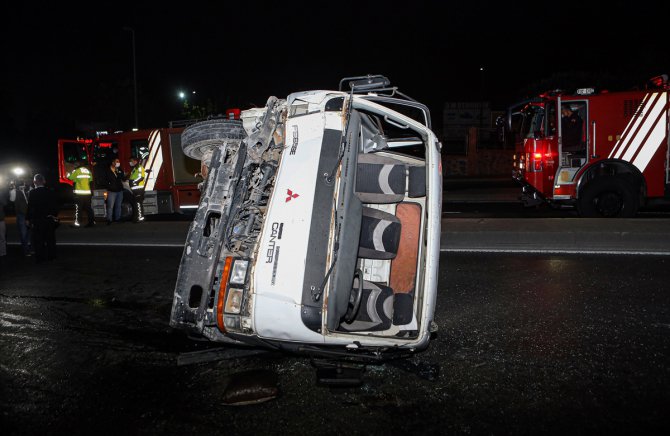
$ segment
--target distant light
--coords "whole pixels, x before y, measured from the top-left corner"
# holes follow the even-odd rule
[[[193,92],[191,93],[195,95],[196,93],[196,91],[191,91]]]
[[[185,93],[182,91],[180,91],[179,94],[178,93],[180,99],[184,99],[185,97]]]
[[[480,71],[484,71],[484,67],[480,67]]]
[[[12,171],[16,176],[21,176],[25,174],[25,172],[23,168],[19,167],[15,167]]]
[[[137,132],[138,130],[139,129],[135,127],[133,128],[132,129],[133,132]]]

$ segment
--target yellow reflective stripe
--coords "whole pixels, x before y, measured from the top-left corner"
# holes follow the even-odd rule
[[[76,194],[91,194],[90,190],[81,190],[75,189],[74,192]]]
[[[78,180],[79,178],[83,178],[90,179],[91,177],[90,175],[86,174],[84,175],[79,175],[77,176]]]

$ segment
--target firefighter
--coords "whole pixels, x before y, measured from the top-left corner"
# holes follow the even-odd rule
[[[94,214],[91,203],[93,178],[92,173],[80,160],[75,163],[75,170],[67,178],[74,183],[75,213],[74,222],[72,226],[77,228],[81,226],[80,221],[80,216],[85,210],[88,222],[85,227],[92,227],[95,223],[94,218]]]
[[[568,152],[574,152],[572,153],[583,151],[582,142],[582,128],[583,122],[580,116],[568,105],[563,105],[561,109],[562,117],[561,125],[563,140],[563,151]]]
[[[129,181],[133,197],[133,222],[137,223],[144,220],[143,211],[143,203],[146,180],[146,172],[144,168],[136,157],[131,157],[129,161],[131,172],[129,177]]]

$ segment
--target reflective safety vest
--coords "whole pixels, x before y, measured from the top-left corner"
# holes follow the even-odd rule
[[[131,182],[131,190],[143,189],[145,188],[146,180],[146,172],[143,166],[138,164],[132,170],[129,178]]]
[[[88,168],[84,167],[79,167],[72,172],[68,177],[68,179],[74,182],[74,193],[78,195],[91,195],[91,188],[92,176],[91,172]]]

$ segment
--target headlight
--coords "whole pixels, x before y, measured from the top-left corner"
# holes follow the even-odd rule
[[[230,278],[230,284],[243,285],[245,282],[248,266],[248,260],[235,260],[231,273]]]
[[[239,314],[241,309],[242,300],[243,294],[243,289],[229,288],[226,300],[225,309],[225,313],[232,313]]]

